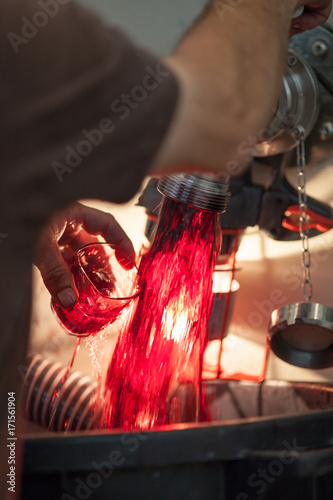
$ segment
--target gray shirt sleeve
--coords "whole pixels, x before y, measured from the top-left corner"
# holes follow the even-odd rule
[[[136,193],[149,169],[170,124],[176,105],[178,90],[176,79],[154,56],[135,47],[119,30],[107,27],[91,13],[68,0],[0,0],[0,299],[0,404],[5,409],[9,390],[18,395],[23,382],[29,325],[31,286],[31,265],[34,242],[42,224],[51,213],[77,199],[96,198],[118,203],[127,201]],[[0,414],[0,442],[7,437],[7,412]],[[7,490],[6,477],[4,473],[0,482],[1,491]],[[6,448],[2,447],[0,462],[6,464]]]
[[[127,201],[137,192],[168,129],[176,104],[178,88],[174,75],[154,56],[137,48],[118,29],[107,27],[89,11],[68,0],[4,0],[0,8],[1,26],[0,57],[1,115],[0,119],[1,137],[1,199],[9,211],[8,216],[17,220],[24,211],[25,223],[38,224],[55,209],[59,208],[76,199],[97,198],[119,203]]]

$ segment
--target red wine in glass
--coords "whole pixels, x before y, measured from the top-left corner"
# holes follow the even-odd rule
[[[77,303],[71,308],[64,308],[52,298],[51,306],[59,322],[69,334],[83,337],[97,333],[111,324],[118,318],[125,307],[129,305],[132,299],[138,295],[136,268],[129,271],[124,269],[116,259],[114,250],[110,244],[98,242],[86,245],[77,251],[68,263],[72,273],[79,294]]]

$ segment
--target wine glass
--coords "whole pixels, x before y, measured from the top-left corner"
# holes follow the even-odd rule
[[[123,268],[115,256],[115,250],[111,244],[103,242],[94,242],[86,245],[77,250],[67,263],[73,275],[78,292],[78,301],[72,308],[63,308],[57,300],[51,299],[51,307],[57,319],[66,332],[77,337],[84,337],[95,334],[115,321],[121,313],[139,293],[136,267],[130,270]]]

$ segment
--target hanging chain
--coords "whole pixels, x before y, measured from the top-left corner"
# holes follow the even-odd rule
[[[303,127],[299,126],[294,129],[293,134],[297,144],[296,155],[297,153],[298,183],[299,222],[299,233],[302,244],[303,285],[303,294],[308,303],[311,299],[313,294],[313,288],[310,276],[311,256],[309,248],[309,224],[307,208],[306,183],[305,139],[305,132]]]

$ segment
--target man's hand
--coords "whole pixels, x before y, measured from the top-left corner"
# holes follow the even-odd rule
[[[63,307],[71,307],[77,302],[77,292],[72,275],[66,263],[76,250],[85,244],[96,241],[106,241],[116,246],[116,256],[118,260],[125,269],[130,269],[134,266],[136,257],[132,243],[124,231],[111,214],[87,207],[79,203],[74,203],[64,210],[56,214],[43,229],[38,242],[34,261],[41,273],[45,285],[54,299],[60,302]]]
[[[312,29],[326,22],[330,14],[332,7],[332,0],[304,0],[299,3],[298,7],[304,6],[304,10],[303,14],[292,21],[291,32],[292,35],[308,30]]]

